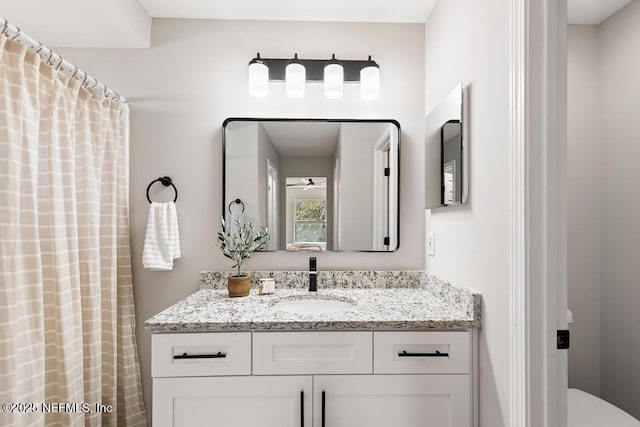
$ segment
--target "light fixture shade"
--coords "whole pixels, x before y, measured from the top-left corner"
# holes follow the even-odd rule
[[[367,66],[361,69],[360,74],[360,86],[362,99],[368,100],[377,99],[380,95],[380,69],[377,63],[371,60],[370,56]]]
[[[264,97],[268,95],[269,89],[269,70],[260,57],[259,52],[256,58],[252,59],[249,64],[249,92],[252,96],[259,97]]]
[[[303,97],[305,93],[306,75],[306,70],[301,61],[297,57],[296,53],[294,57],[288,64],[285,69],[285,87],[287,96],[294,98],[299,98]]]
[[[335,59],[335,55],[333,55],[331,60],[327,62],[324,68],[324,93],[327,98],[338,98],[342,97],[343,92],[344,74],[344,70],[342,65],[339,61]]]

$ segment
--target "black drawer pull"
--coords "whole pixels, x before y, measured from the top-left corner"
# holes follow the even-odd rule
[[[325,427],[325,418],[326,400],[326,395],[325,391],[322,391],[321,398],[321,427]]]
[[[301,424],[300,422],[301,427],[304,427],[304,391],[301,391],[300,394],[300,406],[301,420]]]
[[[398,353],[399,358],[400,357],[449,357],[449,353],[443,353],[437,350],[433,353],[409,353],[405,350],[402,350],[404,351]]]
[[[187,354],[186,352],[181,355],[174,355],[173,358],[174,360],[183,359],[207,359],[226,358],[227,354],[225,353],[219,352],[215,354]]]

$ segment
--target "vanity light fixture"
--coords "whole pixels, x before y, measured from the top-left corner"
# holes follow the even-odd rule
[[[256,57],[249,62],[249,91],[252,96],[259,97],[264,97],[268,95],[269,89],[269,69],[258,52]]]
[[[303,64],[298,58],[297,52],[292,60],[290,60],[285,69],[285,75],[286,95],[292,98],[301,98],[305,95],[306,73],[305,67]]]
[[[361,90],[361,97],[366,100],[369,100],[378,98],[380,94],[380,69],[378,64],[374,61],[372,61],[371,56],[369,56],[366,67],[362,68],[360,72]]]
[[[326,98],[339,98],[343,96],[344,73],[344,69],[341,62],[336,59],[333,53],[331,60],[328,61],[324,68],[324,93]]]
[[[251,95],[259,97],[267,96],[269,91],[269,82],[284,82],[287,96],[295,98],[299,98],[305,95],[306,83],[323,83],[325,96],[329,98],[340,98],[343,94],[344,84],[360,83],[361,99],[370,100],[380,98],[380,66],[369,56],[367,60],[337,60],[334,53],[330,59],[301,59],[296,53],[293,59],[263,58],[259,54],[249,62],[249,91]]]

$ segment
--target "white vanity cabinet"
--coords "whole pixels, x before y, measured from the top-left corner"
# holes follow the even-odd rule
[[[347,427],[359,426],[374,427],[428,427],[471,426],[470,391],[468,379],[461,375],[348,375],[314,376],[314,426]]]
[[[152,338],[153,414],[153,427],[223,425],[229,427],[265,426],[270,427],[351,427],[355,426],[444,427],[471,427],[475,426],[474,405],[474,331],[379,332],[364,331],[320,332],[257,332],[154,334]]]

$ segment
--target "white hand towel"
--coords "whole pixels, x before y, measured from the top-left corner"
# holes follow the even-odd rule
[[[230,216],[230,222],[229,226],[230,234],[233,235],[237,235],[237,234],[239,230],[239,226],[244,223],[244,215],[238,212],[233,212]]]
[[[175,202],[160,203],[152,202],[150,206],[143,253],[143,262],[144,268],[155,270],[172,270],[173,266],[173,260],[181,257],[177,216]]]

